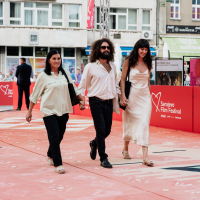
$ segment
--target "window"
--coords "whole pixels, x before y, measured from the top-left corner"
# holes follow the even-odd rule
[[[21,47],[21,55],[24,56],[33,56],[33,47]]]
[[[51,47],[50,50],[57,50],[61,55],[61,48],[53,47]]]
[[[64,57],[75,57],[75,48],[64,48]]]
[[[21,25],[21,3],[10,3],[10,24]]]
[[[48,49],[47,47],[35,47],[35,57],[47,57]]]
[[[80,6],[78,5],[69,5],[69,10],[68,8],[69,16],[69,27],[80,27]]]
[[[144,30],[150,30],[151,29],[150,22],[150,10],[143,10],[142,15],[142,30],[146,31]]]
[[[7,56],[19,56],[19,47],[7,47]]]
[[[3,25],[3,2],[0,2],[0,25]]]
[[[170,7],[170,18],[173,19],[180,19],[180,0],[172,0]]]
[[[110,29],[123,30],[137,30],[137,9],[133,9],[119,8],[110,8],[110,21],[109,26],[110,24]],[[96,24],[96,28],[99,29],[100,29],[100,9],[99,6],[96,10],[96,20],[97,18]]]
[[[16,3],[10,2],[10,25],[18,25],[37,26],[63,26],[63,8],[62,4],[58,4],[40,3],[27,2],[21,3]]]
[[[25,25],[29,25],[48,26],[48,12],[49,4],[47,3],[38,3],[24,2],[24,14],[25,18],[24,19],[24,23]]]
[[[63,19],[62,21],[63,17],[62,6],[61,4],[52,4],[52,26],[63,26]]]
[[[192,0],[192,19],[195,20],[200,20],[200,0]]]

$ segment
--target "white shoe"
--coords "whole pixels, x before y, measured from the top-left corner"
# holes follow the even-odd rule
[[[47,156],[46,159],[49,165],[52,166],[54,165],[52,158],[51,158]]]

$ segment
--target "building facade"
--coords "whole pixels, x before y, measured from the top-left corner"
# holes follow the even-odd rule
[[[7,1],[0,1],[0,70],[7,74],[10,69],[14,71],[19,62],[19,58],[23,57],[27,58],[27,62],[32,66],[34,73],[39,73],[44,69],[45,63],[45,59],[49,50],[54,48],[61,52],[63,64],[63,66],[69,69],[71,73],[75,72],[77,67],[81,67],[83,71],[84,66],[88,61],[88,56],[92,42],[100,37],[99,24],[100,15],[99,12],[100,0],[95,0],[95,30],[86,30],[87,16],[87,6],[88,0],[29,0],[9,0]],[[156,55],[156,0],[142,0],[138,1],[134,0],[122,0],[124,1],[110,0],[110,38],[114,44],[118,43],[122,50],[123,58],[129,54],[137,40],[144,38],[148,39],[150,43],[152,56]]]
[[[159,22],[160,30],[159,57],[179,58],[183,59],[183,55],[185,61],[188,61],[190,57],[196,56],[200,55],[200,0],[171,0],[171,2],[167,2],[162,0],[160,2],[160,24]]]

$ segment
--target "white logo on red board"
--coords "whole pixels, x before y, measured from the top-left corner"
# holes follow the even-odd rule
[[[174,114],[181,115],[181,109],[176,109],[175,104],[165,100],[166,101],[162,101],[161,98],[161,92],[160,92],[156,94],[154,93],[152,93],[152,102],[154,105],[156,109],[156,113],[157,111],[161,112],[161,115],[161,117],[168,118],[174,118],[174,117],[170,116],[170,114]],[[182,118],[178,117],[175,116],[175,118],[179,119],[180,119]],[[162,115],[162,114],[166,114],[164,115]],[[167,115],[169,116],[166,116]]]
[[[9,95],[9,96],[13,94],[13,90],[11,90],[9,89],[9,85],[0,85],[0,89],[4,94],[5,95]]]
[[[156,112],[159,111],[160,113],[159,107],[161,96],[161,92],[160,92],[157,94],[152,93],[152,101],[156,108]]]

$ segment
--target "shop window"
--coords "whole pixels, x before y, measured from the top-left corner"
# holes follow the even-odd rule
[[[16,3],[10,2],[10,25],[19,25],[38,26],[63,26],[63,8],[62,4],[58,4],[40,3],[27,2],[21,3]],[[25,14],[20,14],[23,13]]]
[[[61,48],[53,47],[52,47],[49,49],[51,50],[55,49],[56,50],[61,54]]]
[[[19,47],[7,47],[7,56],[19,56]]]
[[[64,48],[64,57],[75,57],[75,48]]]
[[[110,21],[109,23],[110,29],[119,30],[137,30],[137,9],[133,9],[119,8],[110,8]],[[96,24],[96,28],[99,29],[100,29],[100,9],[98,6],[96,9],[96,20],[97,18]]]
[[[200,20],[200,0],[192,0],[192,19],[195,20]]]
[[[22,47],[21,50],[21,55],[24,56],[33,56],[33,47]]]
[[[172,0],[170,7],[170,19],[180,19],[180,0]]]
[[[0,2],[0,25],[3,25],[3,2]]]
[[[69,27],[80,27],[80,5],[69,5],[69,11],[68,9],[69,15]]]
[[[35,47],[35,57],[47,57],[48,49],[47,47]]]
[[[143,10],[142,15],[142,30],[144,31],[148,30],[147,31],[151,30],[150,21],[150,10]]]

